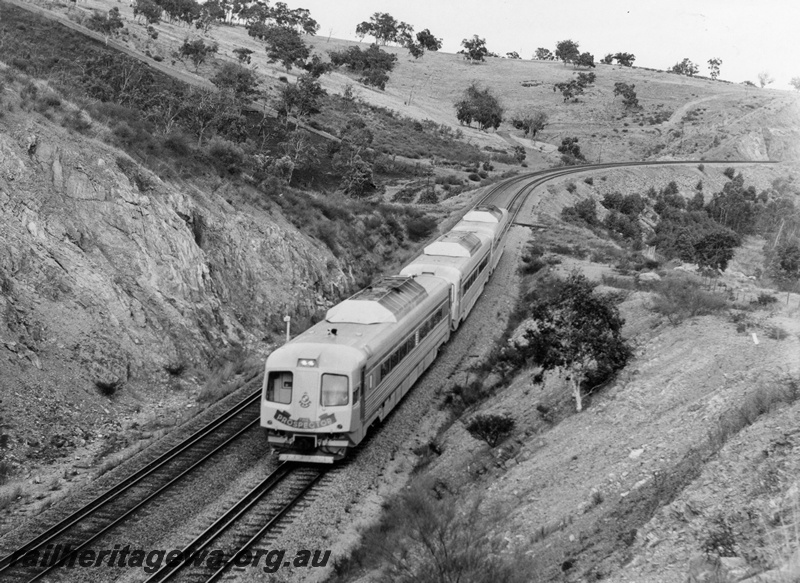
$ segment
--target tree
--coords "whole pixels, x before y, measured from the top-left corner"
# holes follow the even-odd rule
[[[190,59],[194,65],[196,73],[200,65],[204,63],[209,55],[218,52],[218,46],[215,42],[210,45],[206,45],[202,39],[196,39],[192,41],[185,39],[183,44],[179,50],[179,56]]]
[[[767,71],[763,71],[758,74],[758,78],[761,89],[765,87],[765,86],[774,82],[774,78]]]
[[[458,53],[464,54],[464,58],[471,61],[473,63],[485,61],[485,57],[488,53],[488,49],[486,47],[486,41],[475,34],[471,39],[463,39],[461,45],[465,48]]]
[[[632,353],[621,332],[624,321],[611,298],[595,293],[593,284],[582,274],[573,271],[565,280],[555,280],[552,293],[534,301],[531,312],[536,328],[525,333],[525,337],[529,344],[521,349],[544,371],[555,371],[569,381],[578,412],[582,411],[582,396],[584,392],[590,392],[609,379],[626,364]]]
[[[619,52],[613,55],[613,59],[617,60],[618,64],[622,66],[631,67],[636,58],[633,54],[625,52]]]
[[[547,114],[540,110],[528,106],[515,111],[510,121],[515,128],[523,131],[526,138],[530,132],[531,138],[535,138],[536,134],[546,126],[548,119]]]
[[[155,24],[159,22],[163,11],[162,7],[157,4],[154,0],[136,0],[133,6],[134,17],[142,16],[147,24]]]
[[[488,88],[481,88],[474,81],[465,91],[462,99],[455,103],[457,118],[461,124],[471,125],[472,121],[476,121],[481,130],[491,127],[496,130],[502,121],[503,108],[497,98],[493,96]]]
[[[318,54],[314,54],[302,67],[313,77],[318,78],[325,74],[330,73],[334,67],[331,62],[324,62]]]
[[[786,282],[793,282],[800,279],[800,241],[794,239],[785,241],[776,247],[772,264],[772,273],[780,280]]]
[[[333,144],[329,151],[331,155],[332,165],[343,172],[341,185],[345,193],[354,196],[361,196],[374,187],[372,163],[374,156],[374,151],[371,147],[374,137],[371,131],[362,118],[350,118],[340,134],[341,141],[337,144]]]
[[[470,420],[466,427],[467,430],[474,438],[484,440],[492,449],[509,434],[514,429],[515,423],[514,419],[508,414],[501,415],[491,414],[484,415],[478,414]]]
[[[231,95],[225,91],[212,91],[192,88],[185,99],[185,106],[181,110],[181,119],[198,137],[197,147],[202,146],[204,136],[208,130],[214,127],[225,127],[240,116],[240,110],[236,109]]]
[[[194,0],[159,0],[159,4],[167,14],[170,21],[177,20],[190,24],[200,15],[201,9],[200,5]]]
[[[413,27],[403,22],[399,22],[388,13],[375,12],[370,18],[370,21],[365,21],[356,26],[356,33],[361,39],[365,36],[373,36],[376,40],[376,44],[385,45],[391,42],[398,42],[398,34],[402,35],[403,38],[407,38],[413,30]]]
[[[614,93],[615,97],[618,95],[623,95],[623,103],[626,109],[634,109],[639,107],[638,99],[634,89],[636,85],[620,82],[615,83]]]
[[[507,52],[506,54],[506,58],[513,59],[519,59],[521,58],[518,52],[514,51],[510,52]]]
[[[595,68],[594,56],[588,52],[585,52],[580,54],[574,62],[575,66]]]
[[[562,139],[562,144],[558,147],[558,151],[562,154],[562,160],[568,164],[575,164],[579,161],[585,161],[585,156],[581,153],[577,137],[567,137]]]
[[[699,66],[695,64],[690,60],[688,58],[684,58],[681,62],[675,64],[668,72],[689,76],[694,76],[699,70]]]
[[[367,85],[372,85],[384,90],[389,78],[388,74],[394,67],[397,60],[397,56],[384,51],[376,44],[372,44],[368,49],[362,51],[358,46],[352,46],[345,50],[329,52],[332,66],[336,68],[344,65],[350,70],[361,74],[359,81]]]
[[[229,90],[240,103],[245,104],[251,103],[256,96],[260,93],[258,89],[258,81],[255,74],[252,70],[235,63],[224,63],[222,67],[211,80],[213,84],[223,90]]]
[[[101,33],[104,37],[107,44],[109,36],[114,36],[119,29],[123,28],[124,25],[118,8],[114,7],[105,14],[95,11],[87,23],[88,28]]]
[[[595,81],[596,75],[593,73],[579,73],[577,78],[566,82],[554,84],[554,91],[559,90],[562,94],[564,103],[570,100],[574,102],[578,102],[578,96],[582,95],[585,89]]]
[[[713,58],[708,60],[709,69],[710,73],[710,77],[714,80],[716,80],[720,73],[720,67],[723,61],[719,58]]]
[[[546,48],[541,47],[536,49],[533,58],[536,60],[555,60],[555,56],[553,54],[550,50]]]
[[[800,77],[794,77],[790,80],[790,84],[794,87],[795,90],[800,91]]]
[[[227,11],[221,0],[206,0],[200,7],[199,13],[195,19],[195,27],[207,33],[214,24],[224,21]]]
[[[707,267],[724,271],[728,263],[734,254],[734,248],[740,244],[740,241],[736,234],[726,229],[711,232],[701,237],[698,241],[694,243],[695,259],[700,267]]]
[[[237,48],[232,51],[236,56],[240,64],[251,64],[251,56],[254,51],[246,48]]]
[[[309,10],[302,8],[292,10],[284,2],[277,2],[273,8],[267,8],[266,14],[266,18],[271,20],[277,25],[292,28],[310,35],[315,35],[319,29],[319,25],[310,15]]]
[[[436,38],[427,28],[415,34],[417,42],[424,50],[433,51],[437,51],[441,49],[442,45],[442,39]]]
[[[278,99],[276,103],[276,109],[280,118],[284,119],[284,124],[288,125],[289,118],[301,119],[319,113],[320,100],[328,93],[321,86],[317,78],[306,73],[299,76],[295,84],[286,84],[280,90]]]
[[[580,55],[578,43],[571,40],[561,40],[556,45],[555,57],[559,60],[562,60],[565,65],[569,62],[573,62],[577,60]]]
[[[258,31],[262,38],[266,43],[266,52],[270,64],[279,60],[288,72],[295,65],[302,66],[311,53],[310,49],[304,42],[299,32],[293,28],[277,25],[270,25]]]

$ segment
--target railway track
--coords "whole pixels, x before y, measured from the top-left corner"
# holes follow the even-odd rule
[[[507,229],[513,225],[527,196],[536,188],[553,179],[568,175],[599,170],[606,170],[618,168],[686,165],[693,165],[702,164],[706,165],[723,164],[727,165],[748,164],[778,164],[774,161],[726,160],[688,160],[683,161],[621,162],[615,163],[587,164],[559,169],[549,169],[520,175],[509,179],[495,185],[481,198],[478,204],[493,204],[507,208],[511,217]]]
[[[167,581],[194,583],[218,581],[226,574],[236,569],[254,565],[254,555],[251,551],[257,543],[274,530],[285,516],[327,472],[327,467],[296,465],[290,462],[285,462],[223,514],[210,526],[181,550],[183,560],[173,565],[166,565],[151,575],[144,583],[161,583]],[[212,547],[217,555],[212,562],[207,558]],[[268,555],[262,557],[266,564]]]
[[[73,556],[162,494],[241,436],[258,428],[260,388],[184,440],[35,537],[0,559],[0,580],[30,583],[44,578],[55,569],[56,565],[41,566],[37,560],[33,567],[20,560],[25,554],[43,556],[59,545],[71,549],[70,555],[62,555],[62,559]]]

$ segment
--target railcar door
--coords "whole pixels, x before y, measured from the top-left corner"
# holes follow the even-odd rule
[[[363,426],[365,418],[366,402],[365,403],[366,391],[366,367],[362,367],[360,376],[361,378],[359,390],[360,396],[359,402],[360,404],[360,417],[361,425]]]

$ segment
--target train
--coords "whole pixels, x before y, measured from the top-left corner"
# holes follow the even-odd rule
[[[275,350],[267,358],[260,402],[260,424],[266,430],[268,443],[282,461],[331,464],[342,459],[363,440],[373,425],[384,420],[435,359],[439,350],[470,313],[502,255],[510,222],[508,210],[491,205],[473,207],[449,232],[438,237],[396,275],[386,276],[329,309],[324,319]]]

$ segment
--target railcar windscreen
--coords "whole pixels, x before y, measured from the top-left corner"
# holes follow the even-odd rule
[[[348,383],[348,379],[346,376],[333,374],[322,374],[321,397],[321,404],[324,406],[338,406],[347,405],[349,400]]]
[[[293,373],[286,371],[271,371],[268,377],[268,381],[266,393],[266,400],[273,402],[284,404],[290,404],[292,399],[293,377]]]

